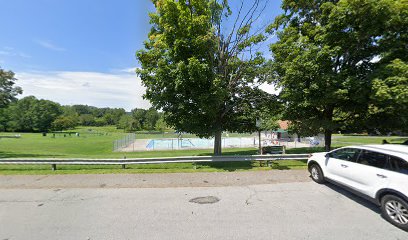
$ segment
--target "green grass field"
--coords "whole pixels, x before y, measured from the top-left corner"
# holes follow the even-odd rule
[[[19,133],[21,138],[4,138],[0,139],[0,158],[85,158],[89,159],[96,158],[111,158],[120,159],[125,157],[130,158],[166,157],[185,156],[203,156],[212,154],[212,149],[186,150],[164,151],[147,151],[123,153],[121,152],[113,152],[113,141],[122,138],[128,134],[113,127],[81,127],[75,130],[80,133],[79,137],[73,135],[64,137],[63,134],[57,134],[54,139],[52,133],[44,137],[39,133]],[[48,165],[41,166],[35,165],[0,165],[0,174],[62,174],[95,173],[144,173],[167,172],[232,171],[262,170],[279,169],[294,169],[306,167],[305,160],[297,161],[280,161],[273,164],[272,168],[259,165],[259,162],[209,163],[197,164],[194,169],[192,163],[172,164],[148,164],[127,166],[127,169],[121,169],[121,166],[72,166],[66,165],[58,166],[58,171],[53,172]],[[386,139],[390,142],[401,142],[406,138],[394,137],[376,137],[354,136],[344,136],[336,135],[333,139],[333,146],[338,147],[353,144],[362,144],[381,143],[382,139]],[[257,154],[257,148],[242,148],[240,149],[223,149],[223,154],[228,155],[250,155]],[[177,137],[175,133],[161,134],[136,133],[136,137],[146,139],[168,138]],[[308,153],[312,152],[323,151],[323,148],[299,148],[297,149],[288,149],[287,153]],[[250,136],[250,134],[230,134],[229,137],[238,137]],[[15,135],[11,133],[0,133],[0,136]],[[192,135],[183,135],[183,137],[195,137]]]
[[[112,127],[82,127],[75,130],[80,133],[79,137],[71,135],[56,134],[55,139],[51,133],[44,137],[39,133],[19,133],[21,138],[4,138],[0,140],[0,158],[85,158],[89,159],[96,158],[111,158],[120,159],[125,157],[130,158],[166,157],[185,156],[203,156],[212,154],[212,149],[187,150],[165,151],[146,151],[125,153],[119,152],[113,152],[113,141],[128,135]],[[121,166],[117,166],[89,165],[81,166],[59,165],[57,171],[53,172],[48,165],[0,165],[0,174],[85,174],[96,173],[100,174],[109,173],[146,173],[179,172],[197,172],[262,170],[267,170],[271,168],[260,166],[259,162],[232,162],[227,163],[202,163],[194,165],[190,163],[129,165],[126,169],[121,169]],[[302,161],[285,161],[273,165],[271,169],[285,169],[304,168],[306,162]],[[257,148],[242,148],[240,149],[224,149],[222,154],[229,155],[250,155],[257,154]],[[147,139],[154,138],[173,138],[178,136],[174,133],[160,134],[136,133],[137,138]],[[249,134],[231,134],[228,136],[249,136]],[[1,133],[0,136],[11,135],[16,135],[11,133]],[[194,135],[183,135],[183,137],[194,137]]]
[[[384,139],[391,143],[399,144],[408,139],[408,137],[390,136],[374,136],[354,135],[334,135],[332,138],[332,145],[335,147],[339,147],[348,145],[352,145],[373,144],[381,144]]]
[[[94,127],[92,132],[87,130],[90,128],[80,128],[76,130],[80,133],[79,138],[73,134],[70,136],[66,134],[66,138],[61,134],[57,134],[54,139],[52,133],[44,137],[41,133],[19,133],[22,138],[4,138],[0,140],[0,158],[90,158],[133,158],[165,157],[211,155],[212,149],[165,151],[159,151],[121,152],[113,152],[113,141],[124,137],[128,134],[119,131],[112,127]],[[256,148],[245,148],[243,149],[224,149],[225,154],[255,154]],[[173,137],[174,134],[165,135],[161,134],[136,134],[136,138],[152,138]],[[9,133],[2,133],[1,136],[10,135],[16,135]],[[182,135],[187,137],[192,135]]]

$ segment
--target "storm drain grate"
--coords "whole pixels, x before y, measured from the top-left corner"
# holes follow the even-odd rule
[[[200,204],[212,204],[217,202],[221,200],[220,199],[214,196],[208,196],[204,197],[197,197],[190,200],[189,202]]]

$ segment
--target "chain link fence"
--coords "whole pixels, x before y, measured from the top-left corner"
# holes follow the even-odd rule
[[[130,133],[123,138],[118,140],[115,140],[113,143],[113,151],[118,151],[129,146],[135,142],[136,138],[136,134],[134,133]]]

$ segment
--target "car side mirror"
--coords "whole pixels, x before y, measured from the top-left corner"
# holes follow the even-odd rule
[[[329,158],[330,157],[328,152],[327,154],[326,152],[325,157],[325,158]]]

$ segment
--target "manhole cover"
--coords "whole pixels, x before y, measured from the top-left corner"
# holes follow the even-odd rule
[[[220,199],[214,196],[208,196],[204,197],[199,197],[191,199],[189,202],[200,204],[212,204],[217,202],[221,200]]]

